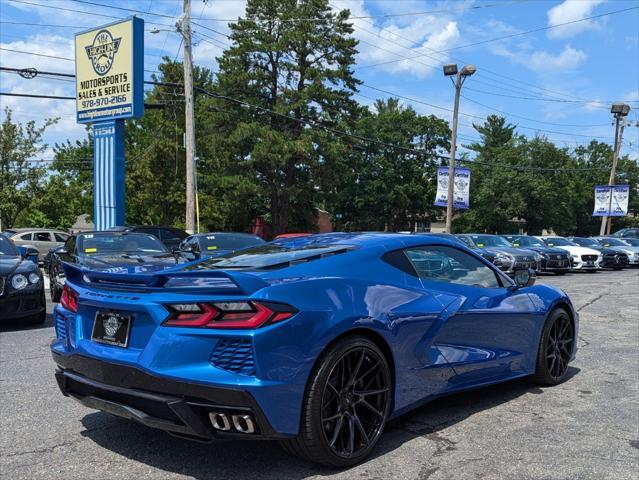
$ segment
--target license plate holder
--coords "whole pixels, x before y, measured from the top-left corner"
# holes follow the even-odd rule
[[[92,341],[96,342],[124,348],[128,348],[130,330],[132,319],[132,315],[125,315],[115,312],[110,312],[97,312],[95,318],[91,338]]]

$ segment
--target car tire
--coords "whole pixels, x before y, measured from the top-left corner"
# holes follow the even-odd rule
[[[615,271],[619,271],[623,269],[625,267],[613,267],[614,272]]]
[[[562,276],[566,274],[568,272],[562,271],[556,271],[555,274],[557,276]]]
[[[57,281],[56,283],[55,278],[53,275],[49,274],[50,287],[50,291],[51,301],[54,303],[58,303],[60,300],[62,292],[60,288],[57,285]]]
[[[562,308],[557,308],[551,312],[546,321],[543,328],[539,344],[536,363],[536,369],[532,378],[536,383],[549,386],[556,385],[562,382],[566,379],[568,368],[575,342],[574,327],[573,323],[567,311]]]
[[[390,410],[392,395],[391,373],[387,360],[374,342],[362,336],[350,336],[339,340],[323,353],[310,374],[303,401],[299,434],[296,438],[282,441],[283,447],[290,453],[309,461],[326,466],[343,468],[352,466],[364,460],[371,452],[377,443],[384,429]],[[356,366],[349,374],[346,366],[350,367]]]

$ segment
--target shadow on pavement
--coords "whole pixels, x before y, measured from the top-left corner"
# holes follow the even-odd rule
[[[84,417],[81,422],[86,429],[82,434],[101,446],[129,459],[163,471],[200,479],[253,478],[303,479],[310,476],[336,474],[337,470],[309,464],[285,453],[275,441],[222,441],[209,444],[204,444],[176,438],[162,432],[97,411]],[[454,443],[441,436],[438,432],[484,410],[492,408],[526,394],[543,394],[544,389],[533,385],[526,378],[505,383],[443,397],[389,422],[386,431],[371,458],[379,457],[395,450],[417,437],[425,437],[435,442],[436,450],[439,454],[455,449]],[[570,366],[567,382],[581,370]]]
[[[25,319],[25,321],[16,320],[8,321],[4,321],[0,322],[0,332],[18,331],[29,330],[37,330],[41,329],[50,328],[54,326],[53,316],[51,313],[47,313],[47,317],[44,323],[40,324],[28,323]]]

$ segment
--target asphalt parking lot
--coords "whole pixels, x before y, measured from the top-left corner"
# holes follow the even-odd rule
[[[54,366],[47,347],[54,336],[51,316],[44,326],[27,328],[16,325],[0,325],[0,478],[13,479],[297,479],[495,479],[636,479],[639,466],[639,269],[621,271],[573,274],[562,277],[544,276],[537,281],[556,284],[568,292],[581,315],[578,356],[565,383],[553,388],[540,388],[522,380],[440,399],[392,422],[371,460],[345,471],[320,468],[287,456],[276,443],[240,441],[205,445],[177,439],[161,432],[87,408],[59,394],[53,375]]]

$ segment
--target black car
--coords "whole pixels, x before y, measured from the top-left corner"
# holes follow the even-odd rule
[[[580,246],[590,248],[600,252],[603,258],[599,265],[600,268],[610,268],[614,270],[620,270],[628,266],[629,262],[628,255],[623,252],[610,248],[604,246],[595,239],[594,238],[578,237],[569,237],[568,239]]]
[[[125,271],[140,272],[159,270],[172,267],[187,260],[169,251],[165,245],[152,235],[130,232],[101,231],[75,234],[68,239],[64,246],[51,250],[50,255],[48,274],[50,282],[51,301],[59,302],[65,280],[64,271],[62,267],[63,262],[78,264],[93,270]]]
[[[536,252],[520,248],[515,248],[506,240],[500,236],[488,234],[460,234],[456,236],[469,247],[477,249],[482,256],[490,261],[501,270],[510,275],[514,274],[516,270],[526,269],[531,268],[538,272],[540,266],[541,256]]]
[[[211,232],[209,233],[197,234],[187,237],[179,246],[177,252],[184,257],[192,260],[229,253],[246,248],[267,243],[263,239],[257,236],[245,233],[223,232]]]
[[[108,231],[129,232],[141,233],[153,235],[157,238],[171,251],[177,249],[180,244],[188,235],[188,233],[181,229],[169,226],[155,226],[133,225],[126,225],[124,226],[118,226],[108,229]]]
[[[23,257],[13,243],[5,235],[0,235],[0,320],[18,320],[33,323],[43,323],[46,318],[46,306],[43,277],[36,262]]]
[[[639,238],[639,228],[624,228],[620,230],[611,235],[614,237],[629,238]]]
[[[564,250],[550,247],[537,238],[529,236],[516,236],[505,236],[515,248],[523,248],[527,250],[531,250],[537,253],[541,256],[540,267],[540,271],[545,272],[553,272],[557,275],[563,275],[570,271],[571,265],[570,255]]]

